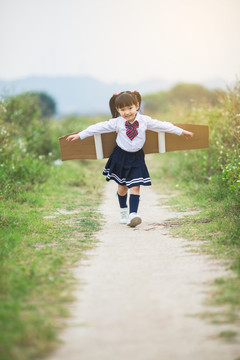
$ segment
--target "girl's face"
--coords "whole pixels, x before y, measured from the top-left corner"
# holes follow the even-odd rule
[[[117,110],[121,117],[122,117],[128,121],[131,122],[133,122],[135,119],[138,108],[139,110],[139,106],[137,103],[137,106],[133,104],[132,105],[126,106],[122,108],[117,108]]]

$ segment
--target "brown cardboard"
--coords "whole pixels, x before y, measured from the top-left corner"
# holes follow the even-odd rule
[[[190,139],[186,139],[185,137],[176,135],[175,134],[165,133],[165,152],[184,150],[209,148],[209,128],[205,125],[181,124],[173,124],[183,129],[194,133],[194,137]],[[83,140],[77,140],[70,142],[66,141],[66,139],[71,133],[60,138],[59,139],[62,160],[83,159],[96,159],[97,157],[95,146],[94,135]],[[158,133],[148,130],[146,132],[146,141],[143,147],[145,154],[154,153],[159,153]],[[116,145],[116,132],[101,134],[103,154],[103,158],[108,158]],[[76,132],[72,134],[78,133]]]
[[[173,124],[183,129],[194,133],[194,137],[190,139],[187,139],[183,136],[178,136],[173,134],[167,133],[166,134],[165,143],[166,141],[166,152],[185,150],[198,149],[208,148],[209,146],[209,129],[207,125],[203,125],[183,124]]]
[[[66,141],[66,139],[71,133],[60,138],[59,139],[60,148],[61,154],[61,158],[64,162],[64,160],[83,159],[97,159],[96,155],[94,137],[92,136],[87,138],[83,140],[77,140],[70,142]],[[74,134],[78,133],[79,132],[75,132]]]

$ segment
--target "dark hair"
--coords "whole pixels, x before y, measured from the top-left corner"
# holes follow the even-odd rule
[[[141,101],[141,96],[139,92],[135,91],[131,92],[132,91],[123,91],[125,92],[121,92],[118,94],[114,94],[111,98],[109,102],[110,109],[112,114],[112,117],[115,118],[119,116],[119,114],[117,110],[117,108],[122,108],[126,106],[136,105],[136,107],[138,103],[140,109]]]

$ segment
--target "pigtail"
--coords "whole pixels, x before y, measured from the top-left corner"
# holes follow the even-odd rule
[[[136,97],[137,101],[139,104],[139,110],[140,108],[142,99],[140,93],[139,92],[135,90],[135,91],[132,92],[131,94],[132,94]]]
[[[116,118],[120,115],[119,114],[116,109],[115,102],[116,98],[118,94],[114,94],[111,98],[109,102],[109,105],[112,116],[112,118]]]

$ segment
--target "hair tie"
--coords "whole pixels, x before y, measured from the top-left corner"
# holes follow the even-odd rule
[[[119,93],[115,93],[114,96],[120,95],[119,94]]]
[[[136,93],[137,91],[138,90],[134,90],[133,93]]]

